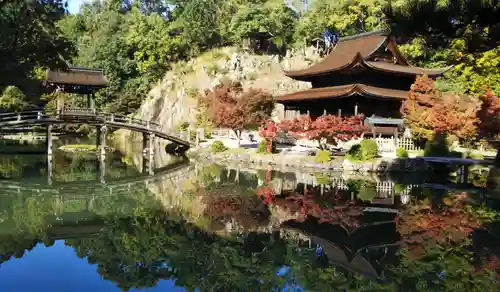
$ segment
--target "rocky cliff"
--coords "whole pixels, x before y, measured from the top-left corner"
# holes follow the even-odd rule
[[[149,93],[147,98],[143,103],[137,114],[139,118],[151,120],[171,128],[175,127],[185,122],[195,125],[197,102],[196,97],[198,92],[212,87],[223,78],[229,78],[240,81],[245,88],[260,88],[268,91],[274,95],[278,95],[309,88],[309,83],[295,81],[283,75],[283,70],[298,69],[309,66],[320,59],[314,48],[309,48],[299,51],[290,50],[284,58],[274,55],[254,55],[244,52],[232,47],[227,47],[208,52],[195,59],[177,64],[166,75]],[[283,108],[277,107],[275,112],[277,116]]]

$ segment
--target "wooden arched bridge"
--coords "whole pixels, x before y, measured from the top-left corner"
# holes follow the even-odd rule
[[[152,150],[152,144],[155,137],[165,139],[172,142],[173,146],[169,147],[172,151],[179,152],[184,152],[192,146],[190,142],[182,137],[179,132],[172,131],[163,127],[157,123],[128,116],[117,115],[85,108],[65,108],[64,110],[52,111],[33,110],[14,113],[6,113],[0,114],[0,130],[7,129],[23,128],[40,125],[47,125],[48,148],[49,154],[51,154],[52,142],[51,133],[52,125],[59,124],[87,124],[97,127],[98,137],[98,145],[105,146],[105,136],[108,128],[124,129],[133,131],[143,133],[144,137],[144,148],[149,145],[149,149]],[[104,151],[105,147],[100,147]]]

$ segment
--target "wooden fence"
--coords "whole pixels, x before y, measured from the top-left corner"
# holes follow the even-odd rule
[[[393,152],[399,147],[403,148],[408,151],[413,151],[420,150],[420,148],[414,143],[413,139],[405,137],[400,138],[396,139],[392,137],[388,138],[375,138],[379,151],[380,152]]]

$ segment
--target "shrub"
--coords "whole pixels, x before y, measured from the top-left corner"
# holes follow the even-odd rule
[[[448,157],[450,153],[447,141],[446,140],[442,135],[438,134],[437,133],[433,139],[426,142],[424,150],[424,156],[429,157]]]
[[[316,183],[320,185],[330,185],[332,184],[332,180],[329,176],[328,174],[320,173],[315,173],[314,175],[316,179]]]
[[[257,153],[262,154],[266,154],[267,152],[267,144],[266,140],[261,140],[258,145],[257,152]],[[277,143],[273,141],[271,147],[271,153],[277,153],[276,144]]]
[[[378,147],[376,141],[371,139],[366,139],[360,142],[361,150],[361,157],[363,161],[371,160],[377,157],[378,155]]]
[[[467,158],[480,160],[484,160],[484,155],[480,153],[474,153],[472,152],[467,155]]]
[[[353,144],[347,153],[346,155],[346,159],[353,162],[362,160],[361,149],[361,145],[359,144]]]
[[[212,145],[211,144],[211,149],[213,153],[217,153],[226,151],[228,148],[220,141],[214,141]]]
[[[327,163],[331,161],[332,160],[330,152],[327,150],[321,150],[317,152],[316,151],[315,162],[318,163]]]
[[[360,186],[358,194],[357,193],[357,198],[365,202],[370,202],[375,198],[377,197],[376,184],[375,182],[367,181],[363,181]]]
[[[448,153],[448,156],[454,158],[463,158],[463,156],[464,156],[462,152],[456,151],[452,151]]]
[[[396,150],[396,156],[400,158],[408,158],[409,156],[408,151],[405,149],[401,147],[398,147]]]

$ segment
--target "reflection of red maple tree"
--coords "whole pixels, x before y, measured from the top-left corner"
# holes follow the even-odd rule
[[[259,226],[267,224],[268,219],[270,214],[268,208],[256,197],[246,194],[242,194],[242,190],[235,186],[228,186],[215,189],[208,191],[204,191],[203,196],[203,200],[206,204],[205,214],[206,214],[211,218],[214,223],[220,225],[230,221],[233,219],[246,229],[250,229]]]
[[[324,142],[335,144],[340,141],[347,141],[360,135],[368,129],[363,123],[364,117],[363,115],[345,117],[341,117],[334,115],[324,115],[319,117],[312,121],[310,117],[306,115],[297,117],[293,120],[284,120],[278,124],[278,128],[283,131],[292,133],[298,136],[318,141],[322,147]]]
[[[310,217],[316,217],[320,223],[340,224],[347,225],[354,228],[359,226],[363,213],[363,208],[345,200],[342,191],[337,189],[333,189],[320,195],[318,189],[314,188],[307,191],[305,195],[293,192],[285,195],[277,196],[273,193],[268,193],[266,188],[261,188],[260,195],[263,199],[265,204],[279,206],[283,209],[291,213],[299,213],[296,221],[303,221]]]
[[[410,212],[405,212],[404,216],[399,217],[398,222],[398,230],[401,234],[404,242],[409,248],[413,255],[418,256],[424,251],[423,247],[427,245],[436,243],[446,245],[463,240],[476,228],[480,226],[480,221],[465,211],[462,195],[458,195],[451,199],[444,199],[445,207],[441,210],[432,210],[428,204],[422,205],[417,209]]]

